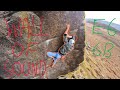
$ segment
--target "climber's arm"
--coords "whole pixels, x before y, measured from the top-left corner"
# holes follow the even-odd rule
[[[73,37],[69,35],[68,36],[69,29],[70,31],[70,26],[71,25],[67,24],[67,28],[65,32],[64,31],[64,35],[68,35],[66,37],[71,38]]]
[[[65,59],[65,56],[62,56],[61,59],[63,63]]]
[[[67,23],[67,28],[65,32],[64,33],[64,34],[68,34],[68,33],[70,29],[70,25],[68,24]]]

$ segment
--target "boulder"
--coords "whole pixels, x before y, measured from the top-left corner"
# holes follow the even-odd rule
[[[4,73],[9,74],[11,73],[7,70],[5,70],[4,65],[6,65],[6,68],[10,70],[13,73],[9,78],[15,79],[19,78],[28,79],[40,78],[46,79],[44,78],[52,79],[56,79],[58,76],[66,74],[72,71],[77,68],[80,63],[84,60],[84,49],[85,45],[84,40],[85,42],[84,22],[85,15],[83,11],[15,11],[17,12],[11,11],[0,11],[0,48],[1,52],[0,53],[0,76],[3,78],[8,78],[6,74]],[[22,73],[21,69],[25,68],[24,69],[24,73],[28,73],[28,69],[27,64],[23,65],[24,62],[31,63],[35,64],[41,60],[45,63],[42,65],[48,66],[52,61],[53,60],[46,56],[47,51],[56,52],[59,48],[62,44],[63,46],[62,36],[66,29],[66,25],[68,22],[71,26],[70,29],[70,33],[71,35],[75,35],[77,36],[77,40],[75,45],[75,49],[66,56],[65,61],[64,63],[60,60],[56,63],[55,67],[51,68],[42,68],[44,72],[42,78],[39,74],[33,75],[34,74],[26,75],[26,76]],[[8,32],[8,28],[9,27],[10,28],[12,33],[9,32]],[[31,69],[30,73],[34,72],[33,71],[33,68]],[[41,65],[40,67],[41,63],[38,66],[40,69]],[[8,60],[9,64],[5,61]],[[21,71],[21,75],[18,75],[20,72]],[[18,57],[14,56],[18,54]],[[16,61],[17,65],[14,65]],[[14,49],[14,53],[13,55],[13,51]],[[34,69],[36,69],[37,65],[35,68]],[[23,24],[24,21],[24,26]],[[20,28],[17,27],[19,26]],[[12,28],[15,27],[17,28]],[[9,33],[9,37],[8,34],[8,33]],[[23,68],[21,67],[24,66]]]

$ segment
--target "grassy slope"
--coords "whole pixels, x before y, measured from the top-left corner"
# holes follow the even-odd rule
[[[107,78],[105,79],[110,78],[114,79],[120,78],[120,33],[118,33],[114,36],[109,36],[107,30],[100,28],[94,30],[97,31],[104,33],[103,34],[103,35],[96,34],[92,34],[92,29],[93,25],[89,23],[87,23],[86,26],[86,42],[88,43],[88,47],[86,44],[85,51],[84,59],[85,59],[82,63],[81,62],[78,68],[76,70],[65,75],[62,76],[65,78],[69,78],[67,79],[76,78],[84,78],[89,79],[87,78],[93,79],[97,78],[97,79],[101,78],[102,79]],[[106,58],[103,56],[102,55],[103,54],[104,50],[104,46],[107,42],[111,42],[114,43],[115,47],[111,50],[111,56],[110,58]],[[100,56],[96,56],[92,53],[91,49],[92,51],[93,46],[94,46],[99,42],[101,43],[98,46],[99,50],[103,51],[102,52],[103,53]],[[112,45],[107,45],[107,49],[109,49],[111,46]],[[105,55],[109,55],[107,52]]]

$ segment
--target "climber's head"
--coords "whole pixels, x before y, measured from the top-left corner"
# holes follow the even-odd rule
[[[72,47],[73,45],[74,47],[75,41],[74,39],[70,39],[69,42],[69,43]]]
[[[76,40],[76,36],[74,35],[73,34],[72,38],[69,39],[69,44],[72,46],[74,46]]]

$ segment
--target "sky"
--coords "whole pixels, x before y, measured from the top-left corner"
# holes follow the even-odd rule
[[[99,19],[105,19],[107,21],[111,22],[113,20],[113,24],[114,23],[120,24],[120,11],[85,11],[85,16],[86,18]],[[117,18],[115,20],[112,19]]]

